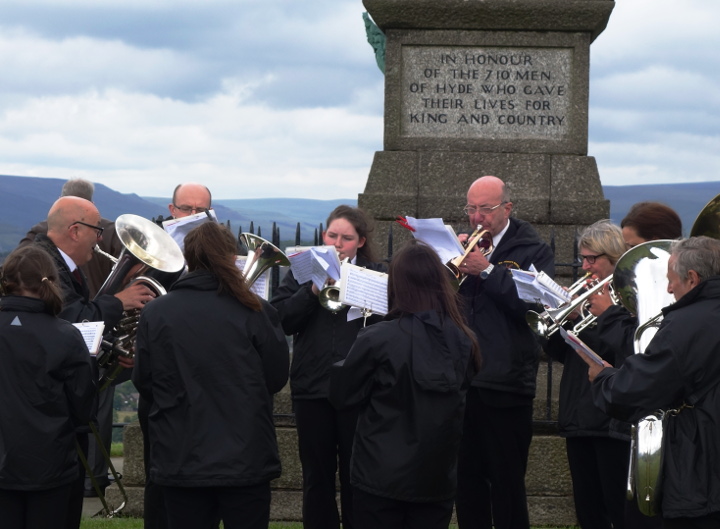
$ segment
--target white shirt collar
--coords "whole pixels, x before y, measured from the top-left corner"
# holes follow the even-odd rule
[[[508,218],[506,225],[503,229],[503,230],[493,237],[493,250],[485,257],[489,260],[496,247],[497,247],[504,235],[507,231],[509,227],[510,223],[510,219]]]
[[[74,270],[78,268],[78,267],[71,257],[58,247],[58,250],[65,261],[70,270],[71,274]]]

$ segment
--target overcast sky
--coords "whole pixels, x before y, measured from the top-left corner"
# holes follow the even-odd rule
[[[178,182],[194,180],[206,183],[218,198],[294,197],[326,199],[355,197],[363,191],[374,152],[382,149],[383,78],[364,33],[362,0],[5,0],[0,1],[0,174],[62,178],[81,176],[123,192],[167,197]],[[591,46],[590,123],[589,155],[596,157],[603,185],[614,185],[720,180],[720,58],[720,0],[618,0],[607,29]]]

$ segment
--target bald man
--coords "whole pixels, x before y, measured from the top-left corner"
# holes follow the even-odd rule
[[[180,184],[174,189],[172,200],[168,207],[171,216],[175,218],[182,218],[194,214],[203,212],[211,208],[211,194],[208,188],[201,184],[191,182]]]
[[[457,518],[460,529],[529,529],[529,520],[524,480],[532,431],[532,416],[540,347],[524,317],[531,306],[519,298],[509,269],[529,270],[532,265],[550,275],[554,275],[554,255],[549,245],[542,241],[533,227],[527,222],[511,217],[513,205],[509,190],[502,180],[494,176],[484,176],[473,182],[468,191],[465,211],[472,229],[480,224],[492,237],[494,249],[486,254],[476,247],[461,264],[460,270],[468,276],[460,288],[469,325],[475,331],[483,357],[483,367],[473,380],[467,398],[464,428],[458,463]]]
[[[103,228],[100,224],[101,216],[94,204],[83,198],[72,196],[66,196],[57,200],[50,209],[47,220],[48,228],[47,235],[38,233],[34,243],[47,252],[53,259],[58,269],[63,295],[63,307],[59,317],[74,323],[85,321],[104,321],[106,330],[112,329],[120,320],[124,310],[142,308],[146,303],[154,298],[154,293],[145,285],[136,284],[114,295],[102,295],[91,301],[86,279],[79,267],[89,262],[94,256],[94,247],[102,238]],[[78,481],[72,492],[65,528],[74,529],[79,527],[82,510],[85,471],[81,464]],[[88,451],[88,429],[79,427],[77,434],[78,442],[87,457]],[[133,367],[130,361],[124,367]]]

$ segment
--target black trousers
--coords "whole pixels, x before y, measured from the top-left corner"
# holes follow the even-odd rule
[[[482,401],[474,387],[468,391],[464,427],[458,462],[458,487],[456,501],[456,511],[459,529],[529,529],[529,519],[525,483],[525,477],[530,443],[532,439],[532,404],[507,407],[490,407]]]
[[[350,484],[350,462],[353,441],[357,420],[357,410],[336,411],[327,399],[314,399],[312,400],[297,400],[293,402],[297,428],[299,452],[303,477],[303,525],[305,529],[340,529],[340,517],[344,529],[353,529],[352,500],[352,488]],[[341,517],[338,513],[336,498],[336,473],[338,469],[341,489]]]
[[[625,529],[626,488],[630,449],[630,442],[606,437],[570,437],[566,439],[567,456],[573,484],[573,491],[576,514],[580,525],[583,529]],[[632,526],[627,529],[637,529]]]
[[[106,451],[109,453],[112,441],[112,423],[114,394],[115,390],[114,385],[98,393],[97,429]],[[88,436],[88,463],[99,486],[103,491],[110,483],[108,476],[108,463],[98,445],[94,435],[91,432]],[[94,491],[92,482],[89,476],[85,476],[84,490],[88,492]]]
[[[420,503],[396,500],[374,495],[355,488],[353,493],[354,519],[356,529],[447,529],[451,520],[453,505],[453,500]]]
[[[67,502],[67,506],[64,529],[79,529],[81,520],[84,497],[84,484],[86,471],[78,455],[78,476],[75,481],[70,486],[70,493]],[[76,437],[81,450],[86,458],[88,453],[88,433],[77,433]],[[56,520],[54,525],[58,525]]]
[[[168,525],[167,516],[163,494],[163,489],[150,480],[149,472],[151,463],[148,420],[150,405],[146,400],[140,397],[138,404],[138,418],[143,436],[144,463],[145,471],[144,508],[143,507],[144,529],[167,529]]]
[[[662,525],[663,529],[720,529],[720,513],[714,513],[707,516],[695,518],[663,519]]]
[[[169,529],[205,529],[217,527],[218,519],[222,519],[225,529],[267,529],[269,522],[271,494],[269,482],[261,484],[243,487],[162,487],[168,519]]]
[[[58,520],[64,520],[67,514],[68,502],[72,488],[76,483],[66,485],[42,491],[20,491],[0,489],[0,525],[5,529],[46,529],[58,526]]]

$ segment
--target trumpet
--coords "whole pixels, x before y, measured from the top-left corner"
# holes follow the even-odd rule
[[[527,312],[526,320],[533,331],[540,337],[547,338],[561,327],[573,312],[580,311],[581,320],[575,324],[573,330],[576,334],[595,323],[596,317],[587,310],[587,300],[592,296],[601,292],[608,286],[613,303],[618,303],[611,283],[613,276],[611,275],[600,281],[597,281],[582,294],[568,302],[561,305],[557,308],[546,310],[541,313],[532,310]],[[568,293],[573,296],[588,286],[587,279],[590,273],[574,283],[570,288]]]
[[[460,255],[447,262],[445,265],[455,277],[458,286],[462,284],[466,277],[466,274],[460,271],[460,266],[471,251],[477,246],[481,249],[483,255],[487,256],[493,250],[492,237],[488,230],[484,230],[482,225],[477,225],[477,227],[464,243],[464,247],[465,251]]]

